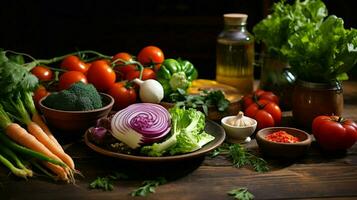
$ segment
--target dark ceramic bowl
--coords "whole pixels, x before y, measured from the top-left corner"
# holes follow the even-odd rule
[[[312,139],[310,135],[304,131],[298,129],[287,127],[268,127],[270,128],[265,128],[258,131],[256,135],[256,140],[261,151],[264,155],[269,157],[289,159],[294,159],[303,156],[308,150],[311,144]],[[277,131],[284,131],[291,135],[299,138],[300,142],[292,143],[285,143],[273,142],[266,139],[266,136]]]
[[[39,105],[40,105],[40,109],[49,127],[59,131],[59,132],[67,134],[84,135],[85,131],[90,127],[95,125],[97,120],[108,115],[112,108],[114,103],[114,99],[109,95],[102,93],[100,93],[104,107],[98,109],[87,111],[68,111],[58,110],[47,107],[42,104],[42,102],[46,97],[40,100]]]

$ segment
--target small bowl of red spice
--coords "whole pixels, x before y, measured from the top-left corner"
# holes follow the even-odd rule
[[[294,128],[286,127],[268,127],[270,128],[265,128],[258,131],[256,135],[256,140],[261,151],[264,155],[269,157],[289,159],[294,159],[303,156],[307,152],[310,147],[312,140],[311,135],[302,130]]]

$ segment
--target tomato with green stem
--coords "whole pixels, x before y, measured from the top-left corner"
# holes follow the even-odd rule
[[[109,90],[114,84],[116,80],[116,75],[114,71],[111,67],[108,61],[104,60],[96,60],[91,63],[91,66],[87,72],[87,76],[88,82],[94,85],[98,91],[103,92],[105,92]]]
[[[142,74],[141,80],[154,79],[156,79],[156,74],[154,70],[150,68],[147,68],[147,67],[143,69]],[[136,78],[140,78],[140,70],[134,70],[136,71],[131,71],[126,74],[125,79],[125,80],[129,80],[130,81]]]
[[[67,89],[73,84],[80,81],[84,83],[88,83],[86,76],[81,72],[77,71],[68,71],[64,73],[59,77],[59,80],[58,89],[61,90]]]
[[[262,99],[267,100],[268,100],[275,103],[275,104],[279,105],[279,100],[278,96],[276,96],[273,92],[269,91],[266,91],[259,89],[257,90],[251,94],[249,94],[243,97],[242,102],[243,102],[243,106],[244,110],[246,108],[255,102]]]
[[[254,119],[258,121],[257,129],[259,130],[263,128],[275,126],[280,124],[281,122],[282,114],[280,109],[278,105],[273,102],[266,100],[260,100],[257,102],[252,104],[245,109],[245,115]]]
[[[114,98],[115,102],[113,106],[114,111],[115,110],[119,110],[124,108],[136,102],[137,100],[137,94],[131,83],[124,81],[120,82],[115,83],[110,89],[109,88],[108,94],[112,96]]]
[[[138,53],[137,59],[142,65],[147,66],[153,66],[154,70],[157,71],[160,69],[161,65],[164,61],[164,55],[161,49],[155,46],[147,46],[140,50],[139,55]]]
[[[326,116],[322,115],[315,118],[312,123],[312,132],[318,144],[325,150],[332,151],[345,150],[351,147],[357,140],[357,124],[349,119],[345,119],[341,117],[337,116]]]
[[[125,76],[128,72],[137,70],[137,66],[133,64],[124,64],[127,62],[133,62],[134,60],[132,56],[128,53],[124,52],[120,52],[113,56],[112,61],[113,66],[114,64],[114,68],[113,68],[117,76],[117,79],[124,79]]]
[[[72,55],[68,55],[70,56],[65,57],[62,61],[60,65],[62,69],[64,69],[70,71],[77,71],[81,72],[85,74],[88,70],[89,68],[87,64],[81,60],[80,59],[78,56]]]
[[[53,73],[51,69],[45,66],[39,65],[31,69],[31,73],[37,77],[40,81],[49,81],[53,79]]]

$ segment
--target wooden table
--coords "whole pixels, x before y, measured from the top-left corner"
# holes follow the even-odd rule
[[[256,199],[309,199],[313,198],[332,199],[357,199],[357,143],[346,154],[333,156],[323,154],[314,142],[308,154],[302,159],[291,162],[272,160],[267,160],[271,168],[269,172],[263,173],[256,172],[249,168],[235,168],[227,158],[223,156],[212,158],[208,157],[191,160],[187,162],[169,163],[163,163],[159,165],[152,165],[140,163],[132,163],[122,160],[104,157],[92,151],[82,142],[66,145],[66,151],[73,156],[78,168],[83,174],[83,178],[77,176],[77,181],[75,185],[54,182],[44,177],[32,178],[26,181],[10,175],[4,167],[0,167],[0,199],[30,199],[34,200],[41,199],[140,199],[136,197],[131,197],[130,192],[139,187],[142,181],[160,176],[165,176],[169,182],[156,188],[156,193],[149,195],[144,199],[174,199],[178,200],[197,199],[234,199],[227,195],[227,191],[240,187],[247,187],[249,191],[255,195]],[[114,183],[115,187],[113,191],[89,190],[89,183],[99,176],[105,176],[115,172],[125,172],[131,177],[127,180],[121,180]],[[344,116],[357,122],[357,82],[344,82],[344,95],[345,99]],[[254,140],[246,147],[254,150],[259,150]]]

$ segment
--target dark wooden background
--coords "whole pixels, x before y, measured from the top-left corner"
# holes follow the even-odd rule
[[[201,78],[215,78],[215,47],[216,37],[223,28],[223,21],[222,14],[230,12],[240,12],[248,14],[248,30],[251,31],[253,26],[262,19],[268,12],[273,0],[184,0],[177,1],[169,0],[132,0],[128,1],[90,0],[36,0],[32,1],[20,0],[11,0],[1,2],[0,9],[0,48],[29,53],[37,58],[48,58],[61,55],[78,50],[92,49],[110,55],[123,51],[136,55],[141,48],[148,45],[155,45],[160,47],[164,52],[166,56],[175,58],[179,57],[191,60],[199,70]],[[354,12],[353,0],[330,0],[325,2],[330,14],[335,14],[344,19],[346,27],[356,27],[357,17]],[[357,68],[351,74],[355,76]]]

